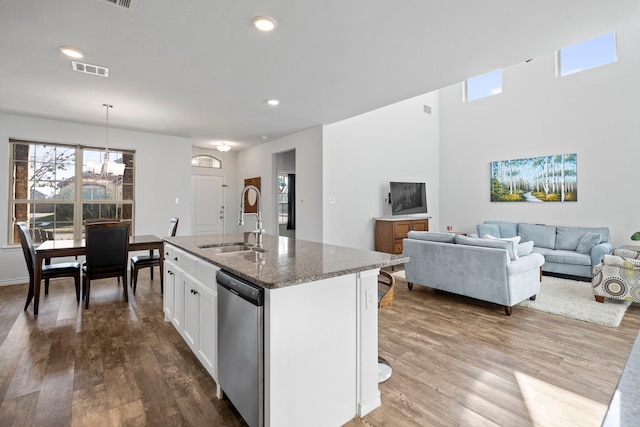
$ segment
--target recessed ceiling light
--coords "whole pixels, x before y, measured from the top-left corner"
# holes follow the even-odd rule
[[[85,57],[85,53],[80,50],[79,49],[68,46],[60,46],[60,51],[67,56],[74,59],[80,59]]]
[[[280,104],[280,100],[278,99],[270,99],[266,101],[268,105],[273,106],[278,106]]]
[[[255,28],[261,31],[266,32],[272,31],[278,25],[275,19],[269,16],[255,16],[252,21]]]
[[[266,135],[264,135],[259,138],[262,140],[267,140],[268,138],[268,136]]]

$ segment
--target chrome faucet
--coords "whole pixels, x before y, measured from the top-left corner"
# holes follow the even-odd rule
[[[251,185],[246,185],[243,189],[241,193],[241,198],[240,211],[238,221],[238,225],[242,226],[244,225],[245,205],[245,195],[248,190],[253,190],[256,192],[257,196],[256,202],[257,206],[257,210],[255,214],[257,218],[256,229],[251,233],[254,233],[256,237],[256,247],[262,248],[262,236],[265,231],[262,227],[261,212],[261,194],[259,189],[255,186]]]

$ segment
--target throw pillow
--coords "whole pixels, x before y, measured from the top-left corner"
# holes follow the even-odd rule
[[[532,251],[534,245],[534,241],[529,241],[518,244],[517,251],[519,257],[525,256],[530,254]]]
[[[600,239],[600,233],[586,232],[581,238],[576,249],[577,252],[585,254],[590,254],[593,247],[599,243]]]
[[[514,243],[515,245],[519,244],[520,240],[521,240],[521,236],[517,236],[508,238],[503,238],[494,236],[489,234],[485,234],[484,236],[483,234],[483,238],[488,239],[495,239],[499,240],[510,241]]]
[[[492,236],[498,237],[502,237],[501,236],[500,230],[498,224],[477,224],[476,227],[478,234],[478,236],[483,236],[488,234]]]
[[[516,245],[513,241],[509,240],[497,239],[473,238],[464,236],[456,236],[455,241],[457,244],[475,246],[487,247],[492,248],[505,249],[508,255],[511,260],[517,260],[518,258],[517,250]]]
[[[518,248],[519,248],[519,243],[522,237],[518,236],[507,238],[498,238],[488,234],[483,236],[484,239],[499,240],[508,242],[512,242],[512,246],[510,250],[510,256],[512,260],[517,259],[520,255]],[[511,253],[511,252],[513,252],[513,257]]]

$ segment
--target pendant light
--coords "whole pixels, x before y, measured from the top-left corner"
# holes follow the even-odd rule
[[[101,165],[96,164],[96,162],[88,161],[87,166],[88,170],[94,173],[99,173],[102,177],[106,178],[109,176],[123,176],[125,168],[125,163],[118,163],[109,160],[109,110],[113,108],[113,105],[105,103],[101,105],[105,108],[106,114],[105,141],[105,152],[103,164]]]

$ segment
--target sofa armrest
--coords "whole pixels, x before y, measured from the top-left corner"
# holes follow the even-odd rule
[[[512,261],[507,267],[507,272],[509,276],[513,276],[531,270],[540,268],[545,262],[543,255],[536,253],[532,253],[521,257],[517,260]]]
[[[613,245],[609,242],[603,242],[593,247],[591,251],[591,266],[595,266],[602,261],[602,257],[607,254],[611,254],[613,250]]]

